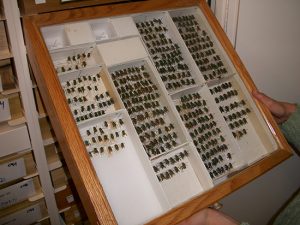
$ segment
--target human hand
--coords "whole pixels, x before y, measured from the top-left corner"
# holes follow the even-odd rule
[[[239,224],[237,221],[221,212],[213,209],[207,208],[196,213],[190,217],[186,219],[178,224],[176,225],[222,225],[237,225]]]
[[[290,103],[277,101],[260,92],[255,90],[255,91],[252,92],[252,95],[258,100],[264,104],[271,112],[276,122],[280,124],[281,123],[285,122],[290,116],[292,113],[296,111],[296,104],[292,104]]]

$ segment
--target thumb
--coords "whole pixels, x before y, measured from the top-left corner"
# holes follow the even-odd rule
[[[273,115],[279,118],[285,115],[285,110],[283,106],[277,101],[260,92],[256,90],[255,89],[252,93],[255,98],[261,102],[270,110]]]

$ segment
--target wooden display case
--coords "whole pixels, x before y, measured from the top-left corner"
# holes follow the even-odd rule
[[[256,88],[247,71],[204,0],[196,1],[153,0],[149,1],[69,10],[39,15],[24,17],[25,34],[30,62],[56,136],[85,209],[92,224],[175,224],[199,210],[212,204],[249,182],[291,156],[290,148],[268,110],[252,98],[251,93]]]
[[[108,4],[124,2],[128,2],[128,0],[45,0],[44,2],[38,3],[34,0],[18,0],[20,8],[22,14],[27,15],[42,13],[56,11],[69,9],[83,7]]]

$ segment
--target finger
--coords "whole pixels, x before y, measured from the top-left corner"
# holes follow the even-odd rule
[[[190,217],[179,223],[176,225],[207,225],[207,217],[208,211],[209,210],[206,209],[202,210],[196,213]]]
[[[283,106],[280,103],[264,94],[256,90],[252,92],[253,96],[265,105],[277,119],[279,119],[283,116],[285,115],[285,110]]]

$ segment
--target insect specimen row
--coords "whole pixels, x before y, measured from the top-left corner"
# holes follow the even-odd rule
[[[161,182],[165,180],[168,180],[173,177],[180,174],[182,172],[187,168],[187,161],[185,160],[189,155],[188,150],[184,150],[172,156],[163,158],[153,166],[153,168],[156,174],[159,181]]]
[[[191,73],[191,71],[184,58],[183,59],[183,54],[179,46],[175,41],[171,39],[168,29],[163,23],[161,19],[151,19],[141,22],[137,22],[136,25],[148,50],[161,77],[167,90],[171,92],[195,85],[195,81]]]
[[[225,77],[228,71],[222,60],[220,56],[216,51],[214,42],[204,27],[199,24],[195,16],[191,14],[192,15],[176,16],[172,17],[173,20],[178,29],[179,32],[190,52],[193,58],[204,77],[205,80],[208,81]]]
[[[212,178],[216,178],[228,172],[232,168],[232,164],[229,165],[232,157],[225,136],[221,130],[219,125],[214,117],[214,114],[210,110],[206,100],[202,98],[200,93],[194,91],[194,93],[182,95],[179,99],[175,100],[176,107],[185,125],[188,130],[191,137],[196,148]]]
[[[109,93],[106,89],[101,78],[101,73],[87,75],[81,76],[76,78],[62,83],[62,86],[69,105],[73,115],[77,123],[103,115],[109,110],[114,110],[114,102]]]
[[[167,115],[169,112],[168,108],[160,100],[160,94],[157,85],[153,83],[150,77],[150,70],[146,68],[144,64],[143,65],[133,66],[129,66],[123,69],[119,69],[111,73],[114,83],[121,98],[130,116],[136,130],[149,158],[155,157],[172,149],[178,145],[178,136],[174,124],[170,122]]]
[[[125,148],[127,132],[125,127],[123,118],[110,119],[100,122],[94,125],[88,127],[81,130],[81,135],[85,145],[90,157],[99,156],[109,156],[115,152],[115,153]]]
[[[236,139],[240,139],[246,136],[248,132],[247,133],[248,120],[248,116],[251,111],[244,99],[240,99],[238,91],[236,90],[231,81],[227,81],[214,86],[210,88],[210,92],[215,97],[215,101],[218,105],[219,109],[228,125],[228,126],[232,132],[232,134]]]
[[[58,60],[54,62],[57,73],[65,73],[63,72],[78,70],[87,67],[89,63],[88,62],[88,61],[91,57],[92,52],[93,48],[89,48],[89,49],[84,50],[79,53],[74,53],[62,59]]]

